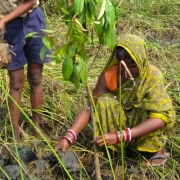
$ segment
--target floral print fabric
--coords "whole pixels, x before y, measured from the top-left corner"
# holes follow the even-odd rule
[[[99,97],[97,103],[97,110],[102,128],[104,133],[110,132],[114,132],[120,129],[120,123],[123,129],[127,127],[132,128],[151,117],[158,118],[162,119],[165,123],[165,127],[147,135],[134,139],[128,144],[137,150],[141,151],[152,152],[156,152],[160,149],[165,145],[166,139],[165,132],[173,127],[175,119],[175,112],[170,98],[164,86],[164,82],[162,74],[160,70],[156,67],[149,64],[147,57],[147,52],[145,42],[139,37],[135,35],[125,35],[117,45],[117,46],[121,46],[126,49],[138,66],[139,74],[134,80],[135,82],[135,87],[133,81],[129,80],[126,82],[115,91],[104,94]],[[111,57],[103,71],[105,74],[108,68],[116,65],[120,64],[115,57],[115,50],[114,50]],[[120,151],[120,144],[109,147],[117,151]],[[97,134],[101,134],[99,127]]]

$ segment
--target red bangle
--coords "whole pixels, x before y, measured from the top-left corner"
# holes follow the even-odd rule
[[[115,132],[116,136],[116,143],[118,144],[120,141],[120,133],[117,131]]]
[[[72,143],[73,141],[74,143],[74,139],[72,135],[73,134],[71,134],[68,132],[66,132],[65,136],[69,137]]]
[[[125,129],[127,136],[127,141],[129,141],[129,132],[127,128]]]
[[[75,133],[72,129],[68,129],[67,132],[71,134],[73,136],[74,140],[75,142],[77,138],[77,137]]]
[[[128,141],[128,142],[131,141],[131,132],[130,128],[127,128],[124,130],[125,134],[126,137],[124,138],[125,142]]]
[[[129,133],[129,141],[131,141],[131,132],[130,128],[127,128]]]
[[[66,139],[71,147],[72,143],[73,145],[73,143],[69,137],[67,136],[63,136],[62,140],[63,139]]]

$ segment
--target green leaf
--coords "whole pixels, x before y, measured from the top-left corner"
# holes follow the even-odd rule
[[[101,0],[96,0],[94,1],[98,4],[100,4]]]
[[[100,18],[102,19],[99,19],[100,24],[95,24],[94,26],[98,37],[100,37],[102,33],[105,21],[104,17]]]
[[[106,36],[105,32],[106,28],[105,30],[105,26],[104,24],[103,30],[99,37],[99,44],[104,45],[106,45],[105,40]],[[106,21],[105,24],[107,23]]]
[[[57,0],[58,7],[59,6],[64,6],[67,2],[67,0]]]
[[[55,31],[46,29],[41,29],[41,31],[48,34],[52,34],[56,32]]]
[[[63,57],[65,57],[69,48],[71,44],[69,43],[64,44],[63,47],[62,45],[60,49],[58,49],[57,54],[58,54]]]
[[[54,59],[55,62],[57,63],[61,63],[62,61],[62,57],[58,54]]]
[[[73,5],[74,3],[75,14],[79,14],[83,11],[84,5],[84,0],[74,0],[74,1]]]
[[[111,26],[113,26],[117,20],[117,17],[116,10],[111,1],[109,0],[107,0],[105,11],[106,18],[108,22],[110,25]]]
[[[73,56],[75,56],[75,52],[76,48],[74,44],[70,44],[72,45],[68,45],[68,50],[67,48],[66,56],[63,63],[62,67],[62,71],[64,80],[69,80],[69,78],[70,78],[73,71]]]
[[[68,11],[69,15],[74,16],[76,13],[74,5],[74,3],[72,4],[65,9]]]
[[[87,65],[82,59],[78,62],[81,63],[82,69],[81,67],[80,75],[79,73],[80,80],[82,83],[82,84],[86,85],[87,81]]]
[[[103,0],[101,7],[100,12],[97,19],[98,20],[104,15],[106,4],[106,0]]]
[[[75,28],[76,28],[82,31],[87,31],[83,26],[80,21],[76,18],[74,18],[73,23]]]
[[[72,17],[74,16],[76,12],[75,11],[74,7],[74,3],[72,4],[65,9],[63,8],[61,9],[63,13]]]
[[[81,45],[80,48],[78,45],[77,52],[75,52],[85,60],[86,58],[87,60],[86,46],[85,45]]]
[[[81,24],[83,24],[85,20],[85,10],[83,10],[77,17],[79,18],[77,18]]]
[[[79,63],[79,60],[78,63],[77,63],[73,66],[76,68],[74,68],[76,75],[76,79],[78,79],[79,81],[80,77],[80,73],[82,69],[82,65],[83,64]]]
[[[46,54],[47,48],[46,46],[43,46],[40,51],[40,56],[41,60],[44,60]]]
[[[67,53],[67,57],[72,58],[75,54],[75,52],[76,48],[74,44],[70,45],[70,47],[68,49]]]
[[[74,84],[74,85],[77,91],[77,88],[78,90],[80,86],[79,75],[79,67],[75,64],[74,66],[73,73],[72,73],[70,78],[69,81]]]
[[[73,60],[71,58],[67,57],[66,57],[63,62],[62,67],[62,72],[64,80],[69,80],[69,79],[71,76],[73,72]]]
[[[68,31],[66,35],[65,34],[66,37],[69,36],[69,35],[72,31],[73,30],[72,27],[72,22],[73,21],[69,20],[66,22],[67,28],[68,26]]]
[[[70,17],[71,13],[69,13],[69,11],[67,9],[61,8],[62,12],[66,15],[69,15]]]
[[[86,85],[87,81],[87,72],[85,68],[83,68],[80,73],[80,79],[82,83],[82,84]]]
[[[42,40],[45,46],[50,50],[52,50],[53,42],[51,38],[47,36],[46,36],[42,38]]]
[[[116,38],[115,40],[116,36],[115,25],[113,26],[109,26],[105,32],[106,36],[105,35],[106,41],[107,46],[108,44],[109,49],[113,50],[112,49],[114,48],[116,41],[115,42]]]
[[[95,4],[93,0],[90,0],[88,4],[89,9],[91,14],[91,17],[95,16],[96,18],[96,9]]]
[[[92,21],[93,21],[93,18],[91,12],[90,13],[89,3],[86,3],[86,21],[88,28],[90,26]]]
[[[27,34],[26,34],[25,38],[35,37],[33,36],[39,33],[36,32],[31,32]]]
[[[77,42],[77,47],[81,45],[81,47],[83,43],[84,45],[84,38],[80,36],[78,34],[73,36],[73,40]]]

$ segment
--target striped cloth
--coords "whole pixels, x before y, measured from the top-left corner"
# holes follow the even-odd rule
[[[12,11],[21,3],[22,3],[22,0],[0,0],[0,18],[1,18],[6,15]],[[38,6],[39,4],[39,0],[37,0],[36,4],[33,8],[28,11],[28,13],[29,13],[33,11],[32,10]],[[26,16],[26,14],[28,14],[26,13],[22,15],[20,16],[22,17]]]

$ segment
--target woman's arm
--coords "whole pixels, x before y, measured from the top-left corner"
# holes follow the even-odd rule
[[[85,106],[78,114],[75,118],[71,127],[69,128],[74,131],[77,136],[85,127],[88,124],[90,117],[91,112],[89,107],[87,106]],[[94,103],[96,104],[98,97],[104,93],[108,92],[108,90],[105,79],[104,74],[99,77],[99,78],[95,88],[94,89],[92,94],[93,96]],[[66,139],[61,139],[60,141],[55,147],[56,151],[57,149],[61,149],[63,153],[65,151],[70,145]]]
[[[24,0],[20,5],[11,12],[5,16],[0,20],[0,28],[4,33],[4,30],[6,23],[20,16],[25,13],[35,5],[36,5],[36,0]]]
[[[148,119],[137,126],[132,128],[131,131],[131,137],[134,138],[140,137],[146,135],[155,131],[164,127],[165,123],[164,121],[158,118],[150,118]]]
[[[77,136],[80,132],[81,132],[88,123],[90,118],[90,112],[91,114],[89,107],[87,106],[85,106],[75,118],[73,123],[71,127],[71,129],[73,129]],[[104,73],[98,80],[98,81],[95,88],[94,89],[92,93],[94,102],[96,104],[97,101],[99,96],[107,92],[108,91],[107,86],[105,80]]]
[[[131,133],[131,139],[143,136],[153,132],[164,127],[165,123],[164,121],[158,118],[150,118],[148,119],[137,126],[130,129]],[[105,141],[107,145],[112,145],[117,143],[117,136],[114,131],[113,133],[106,133],[104,136]],[[102,136],[99,136],[93,140],[93,144],[94,143],[101,147],[102,146],[104,146],[104,141]]]

